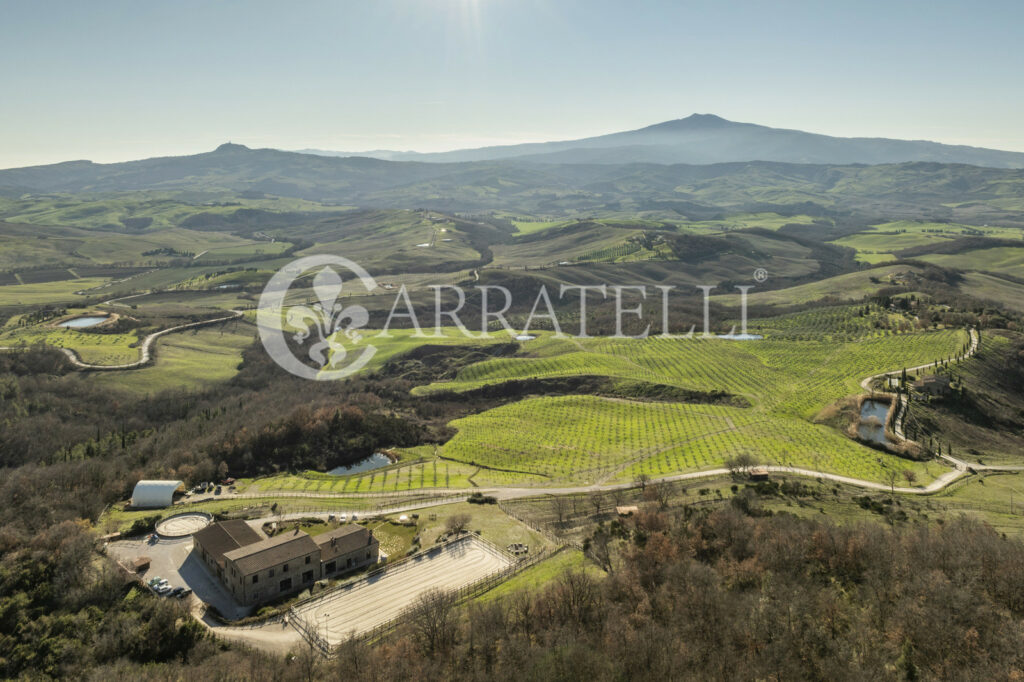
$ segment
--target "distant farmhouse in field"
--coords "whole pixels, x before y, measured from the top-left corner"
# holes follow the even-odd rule
[[[300,530],[286,531],[266,539],[243,520],[232,520],[213,524],[195,533],[193,552],[210,570],[240,604],[249,605],[266,601],[311,587],[317,580],[377,563],[379,554],[379,542],[368,529],[356,524],[349,524],[313,537]]]
[[[939,375],[929,375],[919,379],[912,384],[913,389],[917,391],[935,396],[941,396],[949,394],[951,390],[951,382],[949,376]]]

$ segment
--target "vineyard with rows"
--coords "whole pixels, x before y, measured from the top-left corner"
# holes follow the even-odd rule
[[[477,468],[454,462],[449,462],[433,458],[426,461],[409,461],[393,466],[358,474],[338,475],[311,471],[300,474],[287,474],[242,481],[242,492],[249,493],[283,491],[291,492],[339,494],[344,493],[383,493],[425,489],[470,487],[469,479]]]
[[[8,326],[0,331],[0,346],[16,347],[22,345],[29,346],[40,343],[59,348],[66,348],[74,350],[84,362],[102,365],[117,365],[139,361],[139,350],[133,346],[140,340],[134,331],[118,334],[107,334],[93,333],[48,325],[36,325],[28,327]]]
[[[954,355],[968,339],[966,331],[951,328],[898,334],[886,327],[890,313],[876,310],[866,315],[860,306],[817,310],[750,325],[764,340],[690,339],[559,339],[547,336],[523,346],[530,355],[491,359],[463,368],[455,380],[424,387],[419,391],[460,390],[516,379],[590,374],[673,385],[699,391],[723,391],[747,398],[751,408],[629,401],[581,396],[531,398],[452,422],[459,432],[442,450],[446,458],[499,471],[528,483],[542,477],[545,484],[629,480],[643,473],[655,477],[721,466],[724,459],[744,452],[765,463],[790,465],[878,481],[884,480],[886,470],[912,470],[922,483],[941,473],[941,466],[919,464],[864,447],[828,427],[811,422],[822,409],[845,396],[859,392],[859,380],[877,372],[928,363]]]

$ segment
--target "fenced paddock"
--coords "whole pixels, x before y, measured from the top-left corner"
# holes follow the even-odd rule
[[[435,589],[451,592],[462,592],[492,580],[503,579],[518,567],[515,559],[472,534],[449,543],[426,551],[399,564],[370,575],[363,579],[335,589],[297,605],[289,613],[289,621],[305,638],[327,654],[338,644],[352,637],[364,637],[392,626],[423,592]]]
[[[209,513],[195,512],[188,512],[171,516],[158,522],[155,529],[160,536],[174,538],[189,536],[208,526],[212,521],[212,517]]]

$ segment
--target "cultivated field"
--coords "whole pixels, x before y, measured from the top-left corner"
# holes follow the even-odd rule
[[[237,373],[243,350],[254,342],[255,328],[241,321],[166,335],[156,341],[156,360],[151,366],[132,370],[97,372],[81,376],[82,380],[98,382],[139,394],[152,394],[171,389],[198,389],[229,379]]]
[[[139,340],[138,334],[133,330],[125,333],[109,334],[86,330],[80,330],[58,326],[59,318],[47,322],[23,327],[16,324],[16,319],[0,329],[0,346],[11,347],[41,343],[54,347],[74,350],[83,362],[102,365],[114,365],[131,363],[139,360],[139,350],[135,346]],[[90,311],[84,310],[73,314],[77,316],[87,316]]]
[[[888,470],[913,470],[924,483],[941,471],[863,447],[830,427],[812,423],[816,415],[842,397],[859,392],[859,380],[878,371],[918,365],[953,356],[965,346],[967,333],[956,329],[899,333],[875,326],[892,322],[889,312],[875,311],[865,317],[862,308],[834,308],[778,318],[751,326],[766,336],[760,341],[732,341],[721,339],[557,339],[547,335],[523,346],[531,355],[491,359],[463,368],[453,381],[433,384],[420,391],[465,390],[515,379],[564,377],[592,374],[712,392],[721,391],[747,399],[751,408],[690,404],[667,404],[581,396],[530,398],[452,422],[459,433],[442,448],[444,457],[489,469],[476,481],[508,485],[512,479],[525,484],[577,484],[611,480],[629,480],[641,474],[659,476],[720,466],[727,457],[745,453],[767,463],[797,466],[880,481]]]

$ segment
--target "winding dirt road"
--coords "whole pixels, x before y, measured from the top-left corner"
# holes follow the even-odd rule
[[[140,360],[131,363],[112,365],[100,365],[84,362],[73,349],[59,347],[58,349],[66,355],[73,366],[80,370],[91,371],[116,370],[125,370],[136,369],[147,366],[152,360],[151,348],[154,341],[161,336],[193,328],[201,327],[241,318],[244,313],[238,310],[233,310],[231,315],[177,326],[151,333],[144,338],[140,346]],[[0,347],[0,350],[17,350],[17,347]]]

